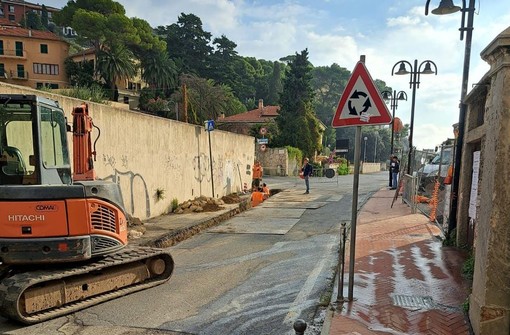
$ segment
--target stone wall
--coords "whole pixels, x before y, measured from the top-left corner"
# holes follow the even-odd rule
[[[101,135],[95,148],[98,154],[95,165],[99,178],[114,181],[120,184],[126,210],[130,215],[144,219],[166,213],[171,207],[172,200],[176,198],[179,203],[202,195],[218,197],[243,190],[243,183],[251,184],[251,170],[254,159],[254,137],[215,130],[211,132],[212,174],[209,146],[209,137],[203,126],[194,125],[102,104],[89,103],[89,112],[95,125],[101,129]],[[0,83],[0,92],[4,94],[34,94],[57,101],[64,110],[69,123],[72,119],[71,114],[72,108],[81,104],[80,100],[36,90],[25,87]],[[157,199],[156,194],[158,190],[163,191],[164,198]],[[70,144],[73,139],[69,133]],[[93,138],[98,134],[94,131]]]
[[[475,267],[472,291],[470,298],[469,316],[475,334],[510,334],[510,185],[507,181],[510,175],[510,27],[495,38],[481,54],[482,58],[490,64],[490,70],[467,97],[468,108],[466,123],[459,188],[459,198],[457,243],[468,243],[471,227],[475,227],[474,245]],[[480,169],[478,181],[472,179],[473,152],[480,151]],[[478,190],[473,192],[475,197],[471,197],[471,190]]]
[[[275,176],[297,176],[301,168],[301,164],[295,160],[289,159],[288,154],[288,150],[285,148],[268,148],[264,151],[259,150],[257,146],[256,158],[261,162],[264,169],[264,175]]]

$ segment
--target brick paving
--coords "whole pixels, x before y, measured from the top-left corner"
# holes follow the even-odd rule
[[[328,329],[323,329],[323,334],[337,335],[352,334],[358,335],[383,334],[442,334],[447,335],[470,334],[469,320],[463,311],[462,306],[469,294],[469,283],[462,278],[461,273],[462,264],[466,257],[465,253],[453,247],[443,247],[439,238],[440,230],[435,224],[429,222],[427,217],[421,214],[412,214],[410,208],[399,199],[391,206],[394,191],[382,189],[378,192],[363,206],[358,217],[354,282],[353,301],[339,304],[333,313]],[[345,264],[346,271],[343,296],[348,297],[349,264]],[[349,244],[346,248],[346,258],[349,254]]]

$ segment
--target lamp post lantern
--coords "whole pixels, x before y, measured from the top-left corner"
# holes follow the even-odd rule
[[[426,60],[422,62],[418,65],[418,60],[414,60],[414,65],[409,62],[405,60],[401,60],[394,65],[392,69],[392,74],[399,75],[403,75],[410,74],[410,88],[412,88],[412,95],[411,114],[409,136],[409,149],[407,167],[407,174],[411,174],[411,165],[413,146],[414,115],[415,109],[416,89],[419,88],[421,74],[437,74],[437,67],[435,63],[430,60]],[[395,72],[395,69],[398,65],[399,67],[398,71]],[[410,71],[406,70],[408,65],[410,67]]]
[[[452,184],[452,191],[450,206],[450,213],[448,225],[448,235],[457,225],[457,214],[458,192],[460,176],[463,141],[465,126],[465,117],[467,106],[464,100],[467,94],[472,38],[473,25],[475,8],[475,0],[467,0],[470,2],[466,7],[466,0],[462,0],[462,7],[453,5],[452,0],[441,0],[439,7],[431,12],[438,15],[449,14],[461,11],[462,15],[461,17],[460,40],[463,40],[465,31],[466,35],[463,71],[461,89],[461,95],[459,109],[458,134],[456,144],[454,162],[454,170]],[[428,15],[428,7],[431,0],[427,0],[425,10],[425,15]],[[466,22],[466,12],[467,14],[467,25]]]
[[[383,91],[382,94],[383,99],[390,102],[390,107],[392,111],[392,121],[390,125],[391,129],[390,151],[390,155],[394,154],[394,127],[395,112],[398,107],[398,101],[403,100],[407,101],[407,96],[406,92],[402,91],[397,92],[395,89],[393,92],[389,91]],[[389,186],[392,187],[392,175],[390,169],[389,174]]]

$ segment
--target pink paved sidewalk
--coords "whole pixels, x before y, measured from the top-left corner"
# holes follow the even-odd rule
[[[443,247],[441,240],[436,237],[440,235],[440,229],[434,224],[429,222],[427,217],[421,214],[412,214],[410,208],[398,198],[391,209],[394,191],[383,189],[376,193],[362,208],[358,217],[353,301],[338,305],[329,323],[329,328],[323,330],[323,334],[337,335],[344,334],[469,334],[469,324],[461,306],[469,295],[469,285],[461,276],[461,268],[466,256],[464,252],[452,247]],[[348,296],[349,264],[345,265],[344,297]],[[349,244],[346,248],[346,258],[349,258]]]

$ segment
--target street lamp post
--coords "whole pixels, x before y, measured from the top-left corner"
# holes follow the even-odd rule
[[[411,113],[409,137],[409,149],[407,167],[407,174],[411,174],[411,165],[413,146],[414,115],[415,107],[416,89],[419,88],[421,74],[437,74],[437,67],[435,63],[430,60],[426,60],[422,62],[418,65],[418,61],[414,59],[414,67],[409,61],[401,60],[394,65],[392,69],[392,74],[399,75],[403,75],[410,74],[410,88],[412,88],[412,98]],[[395,67],[399,66],[398,72],[395,72]],[[406,64],[411,68],[408,72]],[[433,65],[434,69],[431,69]]]
[[[377,144],[378,138],[379,137],[375,136],[375,140],[374,153],[374,158],[373,162],[375,163],[376,162],[377,152]]]
[[[393,94],[391,91],[383,91],[382,94],[383,99],[390,102],[390,107],[392,110],[392,121],[390,125],[391,129],[390,155],[394,155],[394,126],[395,112],[398,107],[398,101],[403,100],[407,101],[407,96],[406,92],[402,91],[397,92],[396,90],[393,90]],[[389,174],[389,186],[392,187],[392,179],[391,168]]]
[[[439,7],[431,11],[434,14],[441,15],[454,13],[460,11],[462,12],[460,34],[460,40],[464,39],[464,32],[466,32],[463,72],[461,90],[461,95],[459,109],[458,134],[456,144],[454,163],[454,171],[452,183],[452,193],[450,205],[450,213],[448,225],[448,235],[457,225],[457,216],[458,192],[460,177],[463,141],[465,126],[465,117],[467,106],[464,100],[467,94],[472,38],[473,25],[475,8],[475,0],[469,0],[468,6],[466,6],[466,0],[462,0],[462,8],[453,4],[452,0],[441,0]],[[428,15],[428,7],[431,0],[427,0],[425,10],[425,15]],[[465,22],[467,12],[467,26]]]
[[[364,152],[363,161],[365,164],[366,160],[366,147],[368,138],[366,137],[364,137]]]

